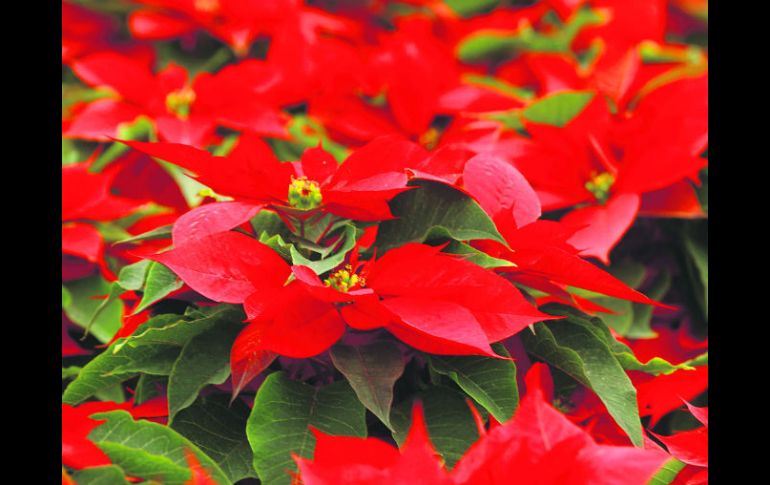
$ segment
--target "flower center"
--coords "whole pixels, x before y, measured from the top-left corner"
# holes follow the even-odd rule
[[[194,7],[197,11],[207,13],[213,13],[219,10],[221,6],[220,5],[219,0],[194,0]]]
[[[314,209],[320,206],[322,202],[322,194],[318,183],[308,179],[304,176],[297,178],[292,177],[289,185],[288,194],[288,201],[290,206],[302,210],[307,210]]]
[[[593,172],[589,181],[585,183],[585,188],[592,193],[599,202],[605,203],[609,197],[609,192],[615,181],[615,176],[608,172],[597,173]]]
[[[351,265],[349,264],[342,269],[335,272],[324,280],[324,284],[342,292],[347,292],[356,287],[363,288],[366,284],[365,278],[361,277],[354,272]]]
[[[419,142],[425,147],[430,150],[434,148],[439,140],[440,136],[439,132],[435,127],[431,127],[419,137]]]
[[[189,87],[184,87],[180,89],[170,92],[166,97],[166,107],[169,112],[184,120],[189,116],[190,108],[191,104],[195,101],[196,96],[194,91]]]

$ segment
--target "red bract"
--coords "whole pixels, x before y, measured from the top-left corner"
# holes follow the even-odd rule
[[[117,136],[121,124],[133,122],[138,116],[145,116],[152,120],[159,136],[163,140],[200,146],[211,141],[217,125],[246,130],[279,138],[288,136],[285,127],[288,118],[273,105],[261,92],[274,83],[276,74],[266,69],[262,79],[254,79],[254,62],[230,66],[215,74],[204,73],[189,81],[186,69],[172,63],[155,75],[144,63],[109,51],[88,56],[74,63],[72,69],[83,81],[92,86],[109,88],[116,96],[92,101],[75,114],[63,136],[69,137],[102,140]],[[248,72],[255,84],[245,84],[238,78],[241,69]]]
[[[159,212],[153,215],[140,218],[127,227],[126,231],[131,234],[138,234],[172,222],[187,209],[187,204],[176,182],[154,161],[145,155],[133,152],[121,157],[100,173],[90,173],[89,169],[98,152],[88,161],[62,167],[62,222],[63,280],[67,281],[85,276],[92,272],[94,263],[99,264],[105,276],[111,280],[114,276],[104,262],[105,255],[113,256],[125,261],[134,262],[144,253],[153,253],[167,246],[165,242],[153,241],[145,242],[139,247],[133,245],[105,246],[101,234],[93,222],[108,222],[128,216],[154,203]]]
[[[577,51],[587,47],[598,39],[603,52],[601,61],[609,65],[614,65],[632,48],[636,47],[640,42],[647,40],[662,42],[664,38],[666,19],[666,0],[652,0],[645,2],[628,2],[624,0],[590,0],[590,5],[603,16],[603,22],[599,25],[592,25],[582,30],[576,39],[573,46]]]
[[[646,484],[653,474],[666,459],[666,455],[660,452],[629,447],[597,445],[589,434],[572,423],[563,415],[545,401],[541,381],[547,376],[544,364],[535,364],[527,375],[527,392],[512,420],[504,425],[493,429],[469,449],[451,472],[457,484],[507,484],[515,472],[517,483],[542,485],[553,484],[619,485]]]
[[[304,485],[333,485],[358,484],[385,485],[399,483],[418,483],[428,485],[450,485],[454,483],[443,468],[442,463],[428,436],[421,405],[416,405],[413,410],[411,427],[402,447],[398,450],[383,441],[373,438],[353,438],[327,435],[317,430],[313,430],[316,440],[314,456],[312,460],[293,455],[299,469],[299,478]]]
[[[117,22],[112,18],[67,1],[62,1],[62,64],[69,64],[82,57],[95,52],[114,50],[136,58],[148,65],[154,61],[154,52],[149,46],[135,43],[117,45],[111,41],[118,29]]]
[[[381,42],[374,48],[366,49],[368,61],[364,64],[360,90],[372,98],[383,96],[385,103],[367,101],[352,90],[348,92],[336,91],[336,97],[320,97],[311,101],[309,111],[326,125],[331,131],[353,141],[368,141],[379,135],[399,132],[416,139],[423,135],[431,136],[427,132],[435,116],[441,114],[440,97],[459,83],[459,74],[452,52],[432,35],[432,25],[428,19],[420,16],[399,19],[397,31],[382,36]]]
[[[670,436],[665,436],[655,435],[666,447],[671,454],[680,460],[690,465],[701,467],[708,467],[708,407],[698,408],[686,403],[691,412],[704,426],[688,431],[682,431]]]
[[[590,303],[583,300],[577,300],[565,290],[567,285],[586,289],[619,298],[650,304],[656,303],[594,265],[580,258],[577,250],[568,241],[576,231],[565,225],[550,221],[538,220],[541,214],[541,203],[535,192],[521,173],[501,158],[487,154],[476,155],[463,164],[459,163],[465,156],[464,150],[447,147],[424,160],[417,174],[448,183],[452,180],[458,180],[459,187],[475,198],[494,222],[510,247],[490,240],[472,242],[474,246],[495,257],[508,260],[514,263],[515,267],[497,268],[513,280],[553,295],[563,301],[584,306]],[[462,175],[453,175],[460,170]]]
[[[568,241],[585,255],[596,257],[606,263],[610,251],[641,211],[646,215],[695,217],[703,215],[700,205],[688,180],[697,179],[698,171],[708,163],[700,156],[707,144],[707,78],[703,76],[672,82],[644,96],[627,119],[612,121],[605,101],[597,95],[584,110],[564,128],[532,123],[526,125],[532,139],[520,141],[519,152],[513,161],[535,188],[545,211],[588,204],[567,214],[561,222],[578,230]]]
[[[356,220],[373,221],[392,218],[387,201],[407,188],[405,168],[413,161],[423,156],[422,148],[412,143],[392,136],[374,141],[351,154],[340,166],[332,156],[320,148],[306,150],[299,162],[281,163],[265,142],[255,136],[243,134],[235,147],[227,157],[216,157],[205,151],[181,144],[126,142],[129,146],[155,157],[174,163],[194,173],[198,180],[222,195],[234,197],[236,201],[202,206],[191,211],[179,219],[174,228],[174,241],[178,244],[193,236],[198,237],[230,229],[250,219],[263,207],[269,206],[285,215],[305,219],[321,211]]]
[[[692,430],[679,432],[669,436],[663,436],[653,433],[652,434],[665,445],[669,453],[687,465],[677,476],[672,485],[697,485],[708,482],[708,407],[696,407],[685,401],[690,412],[703,426]]]
[[[133,212],[143,205],[144,201],[131,199],[114,195],[110,192],[120,167],[112,167],[98,174],[88,172],[91,161],[62,166],[62,253],[84,259],[90,263],[99,263],[108,275],[109,271],[103,264],[103,257],[104,246],[103,239],[96,227],[88,223],[95,221],[107,221],[120,218]],[[70,266],[78,263],[68,259],[63,262]],[[65,274],[75,270],[65,269]]]
[[[667,458],[666,454],[656,450],[645,450],[631,447],[599,445],[585,432],[546,402],[538,374],[546,371],[542,364],[536,364],[527,375],[527,393],[512,420],[485,433],[481,427],[482,437],[467,450],[450,474],[441,469],[426,435],[420,407],[415,408],[410,434],[400,452],[377,440],[327,436],[318,432],[314,460],[295,457],[303,484],[312,485],[365,483],[399,483],[399,479],[427,484],[484,485],[510,484],[513,476],[522,485],[547,485],[552,484],[621,485],[646,484]],[[421,456],[421,465],[413,468],[413,456]],[[402,473],[412,472],[408,479]]]
[[[628,373],[637,391],[640,416],[651,416],[650,426],[654,426],[662,417],[681,406],[682,400],[691,400],[698,396],[708,389],[708,366],[700,366],[692,370],[678,370],[671,374],[654,376],[634,371]]]
[[[113,402],[88,402],[75,407],[62,403],[62,464],[75,469],[111,464],[110,459],[92,442],[87,437],[92,430],[102,423],[89,417],[93,414],[116,410],[124,410],[130,413],[135,418],[162,418],[168,415],[166,398],[157,398],[137,406],[130,402],[120,404]]]
[[[538,321],[553,318],[539,312],[506,280],[467,261],[439,252],[440,248],[417,244],[410,244],[391,250],[379,259],[360,264],[352,259],[350,267],[333,272],[323,283],[308,267],[288,265],[270,248],[245,235],[227,232],[189,241],[168,252],[152,257],[173,270],[192,288],[212,300],[233,303],[243,303],[249,319],[254,322],[247,331],[256,346],[249,351],[269,351],[292,357],[310,357],[327,349],[344,333],[345,323],[356,329],[365,330],[384,327],[405,342],[423,351],[440,354],[471,354],[496,356],[489,344],[503,339]],[[291,273],[297,281],[285,283]]]
[[[129,28],[136,38],[150,40],[162,40],[188,35],[202,28],[231,46],[232,50],[244,56],[258,35],[270,31],[283,16],[287,8],[291,8],[295,2],[291,0],[265,2],[258,0],[140,0],[136,3],[142,3],[146,6],[132,12],[129,17]]]
[[[306,36],[315,35],[315,30],[336,31],[341,28],[336,17],[325,12],[306,6],[295,0],[284,0],[267,2],[260,0],[137,0],[146,6],[131,13],[129,17],[129,29],[136,38],[150,40],[161,40],[181,37],[191,44],[192,36],[197,31],[202,30],[228,44],[237,56],[242,57],[247,55],[252,44],[261,36],[270,36],[274,41],[284,35],[302,34]]]

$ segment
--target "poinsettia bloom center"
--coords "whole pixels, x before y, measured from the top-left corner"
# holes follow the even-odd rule
[[[205,13],[212,13],[216,12],[220,9],[220,5],[219,0],[194,0],[194,7],[197,11]]]
[[[615,181],[615,176],[608,172],[597,173],[595,171],[591,176],[590,180],[585,183],[585,188],[592,193],[599,202],[605,203],[609,197],[610,190]]]
[[[434,127],[431,127],[425,132],[420,136],[419,140],[420,144],[430,150],[434,148],[439,140],[440,134],[438,130]]]
[[[354,272],[351,265],[346,265],[344,268],[333,273],[328,278],[324,280],[324,284],[342,292],[347,292],[352,289],[364,287],[366,284],[365,279]]]
[[[166,97],[166,107],[169,112],[181,119],[185,119],[189,116],[190,108],[196,97],[195,92],[188,86],[171,92]]]
[[[298,178],[292,177],[289,185],[288,194],[288,201],[290,206],[302,210],[308,210],[316,208],[320,206],[322,202],[322,196],[319,184],[303,176]]]

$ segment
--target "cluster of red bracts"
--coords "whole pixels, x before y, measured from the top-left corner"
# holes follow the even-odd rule
[[[62,137],[98,146],[86,161],[63,165],[62,257],[63,281],[70,282],[95,274],[113,283],[124,265],[148,259],[167,267],[185,284],[173,294],[203,306],[221,303],[242,305],[246,319],[230,353],[233,399],[279,356],[302,360],[321,355],[346,335],[383,329],[409,348],[432,355],[503,357],[491,347],[542,321],[560,319],[538,308],[549,301],[567,304],[589,314],[613,313],[578,290],[662,308],[672,308],[641,294],[588,258],[610,265],[610,255],[638,217],[704,218],[695,188],[708,161],[707,55],[701,50],[666,42],[665,33],[688,35],[707,5],[697,1],[547,0],[461,15],[443,0],[400,1],[401,13],[388,1],[330,2],[218,0],[172,1],[136,0],[125,21],[132,41],[120,40],[113,18],[64,1],[62,59],[74,80],[98,94],[75,102],[63,111]],[[477,413],[480,438],[450,471],[431,445],[419,405],[414,408],[411,432],[399,450],[377,439],[334,437],[317,431],[314,459],[295,457],[299,480],[307,485],[353,483],[505,484],[515,468],[519,484],[645,484],[671,455],[688,465],[673,484],[706,484],[707,410],[688,404],[707,388],[707,366],[657,376],[631,371],[641,416],[651,416],[651,425],[685,404],[704,427],[658,438],[634,449],[594,394],[577,390],[569,414],[554,408],[548,367],[537,362],[529,368],[525,396],[512,420],[486,428]],[[395,246],[382,245],[379,230],[394,219],[393,200],[424,189],[428,183],[470,200],[491,221],[496,237],[459,237],[430,233]],[[162,399],[141,405],[93,403],[65,407],[64,465],[76,469],[111,463],[86,437],[98,423],[87,416],[110,409],[126,409],[136,418],[162,419],[168,412]],[[677,365],[707,350],[707,342],[692,341],[684,326],[677,332],[661,326],[656,340],[627,341],[641,362],[660,356]],[[192,51],[203,35],[220,44],[227,65],[193,70],[173,62],[159,63],[157,44],[171,40]],[[264,214],[276,216],[289,236],[278,245],[269,243],[248,223]],[[147,310],[127,315],[109,342],[128,336],[151,315]],[[72,325],[63,314],[63,356],[89,354],[67,334]],[[192,179],[208,188],[197,206],[180,187],[180,178]],[[447,249],[455,242],[497,264],[487,268]],[[106,236],[105,224],[118,220],[129,243],[113,244],[119,237]],[[290,144],[297,155],[290,160],[275,147]],[[197,483],[217,483],[204,472],[192,478]],[[128,292],[121,297],[135,310],[137,295]],[[190,453],[191,469],[204,470]],[[148,132],[131,131],[146,122]]]

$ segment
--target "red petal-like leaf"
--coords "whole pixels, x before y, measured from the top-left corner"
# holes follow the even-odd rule
[[[445,355],[483,355],[498,357],[490,347],[488,338],[481,326],[472,313],[463,307],[449,302],[405,297],[383,299],[381,304],[399,318],[399,322],[389,325],[388,330],[404,342],[420,350],[430,353]]]
[[[243,303],[245,299],[259,288],[273,288],[281,286],[290,273],[289,265],[271,248],[246,235],[234,232],[223,232],[191,240],[169,251],[154,255],[150,258],[167,266],[194,290],[215,301],[229,303]]]
[[[90,225],[78,223],[70,223],[62,226],[62,252],[83,258],[91,262],[98,262],[101,258],[103,250],[103,239],[97,229]]]
[[[503,235],[509,230],[524,226],[537,220],[541,214],[540,202],[535,192],[521,173],[508,163],[497,157],[481,154],[472,158],[466,163],[463,175],[463,183],[465,187],[478,201],[481,206],[494,221],[496,225]]]
[[[599,205],[573,210],[561,219],[562,224],[579,228],[569,240],[570,244],[579,250],[581,255],[594,257],[609,265],[609,253],[634,221],[639,207],[640,200],[637,194],[623,194],[612,197],[605,205]]]
[[[250,382],[273,362],[278,355],[273,352],[262,349],[261,340],[263,326],[258,324],[250,324],[238,335],[231,350],[230,360],[231,370],[231,378],[233,387],[232,398],[234,399],[246,385]]]
[[[175,245],[179,246],[191,240],[202,238],[209,235],[227,231],[248,221],[262,209],[263,205],[236,201],[232,202],[222,202],[202,205],[189,211],[177,219],[172,230],[172,239]]]

